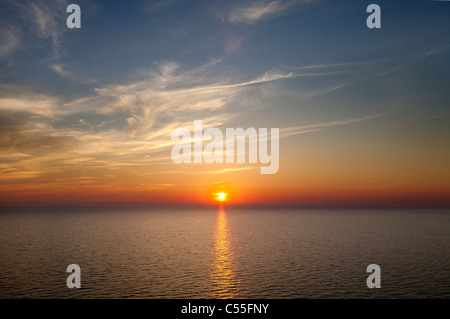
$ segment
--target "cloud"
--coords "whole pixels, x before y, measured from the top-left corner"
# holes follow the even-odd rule
[[[239,171],[250,170],[254,170],[260,168],[252,166],[254,167],[245,166],[247,167],[231,168],[227,168],[214,171],[211,171],[207,173],[217,174],[221,174],[229,172]]]
[[[29,93],[22,96],[0,98],[0,110],[10,110],[26,112],[31,114],[40,115],[47,117],[50,117],[57,111],[58,107],[57,107],[59,100],[58,98],[42,94]]]
[[[61,63],[52,63],[54,64],[50,64],[50,69],[51,69],[60,76],[64,78],[76,81],[80,83],[90,84],[94,84],[98,80],[91,78],[89,79],[78,74],[74,74],[73,72],[68,70],[66,65]]]
[[[152,14],[165,10],[174,6],[175,5],[179,4],[180,0],[156,0],[158,1],[153,1],[149,4],[145,4],[142,10],[143,12],[147,13]]]
[[[126,119],[127,125],[133,134],[143,134],[154,126],[158,117],[168,117],[174,120],[186,118],[187,113],[190,118],[195,118],[195,114],[199,113],[198,118],[203,118],[215,112],[220,114],[226,119],[227,109],[241,92],[247,90],[252,86],[300,76],[315,76],[319,74],[311,73],[306,74],[287,72],[282,72],[278,70],[273,70],[253,79],[246,81],[238,81],[230,79],[212,78],[207,76],[208,68],[201,66],[197,69],[182,72],[177,70],[181,67],[175,63],[164,63],[159,65],[157,70],[150,71],[146,79],[122,85],[112,85],[96,89],[97,96],[90,101],[96,105],[102,105],[99,112],[112,116],[120,116]],[[90,104],[85,99],[83,105]],[[216,64],[207,64],[211,67]],[[199,73],[199,69],[204,70]]]
[[[366,117],[355,118],[337,121],[333,121],[322,123],[309,124],[291,127],[281,129],[280,136],[285,137],[289,136],[309,133],[318,131],[324,128],[331,127],[342,126],[351,124],[372,119],[378,117],[380,114],[373,114],[375,115],[364,116]]]
[[[35,93],[24,87],[7,87],[8,94],[0,98],[1,123],[0,154],[0,172],[2,180],[14,183],[24,179],[27,184],[39,183],[43,185],[56,176],[63,174],[66,180],[73,180],[76,174],[91,175],[101,179],[126,174],[132,177],[150,175],[156,172],[173,171],[173,167],[164,167],[171,162],[169,149],[176,143],[169,138],[174,128],[192,126],[194,119],[203,119],[204,128],[221,125],[232,117],[229,108],[251,84],[264,83],[290,76],[273,71],[251,81],[240,81],[222,78],[218,75],[211,75],[221,60],[212,60],[192,70],[183,70],[181,65],[172,62],[158,63],[154,69],[137,72],[135,81],[116,85],[109,85],[97,88],[95,94],[68,101],[50,95]],[[63,76],[70,76],[61,64],[51,64],[52,69]]]
[[[256,99],[260,93],[264,95],[265,85],[276,81],[305,76],[320,76],[324,73],[306,73],[275,69],[266,72],[259,76],[244,78],[239,74],[229,77],[223,77],[221,61],[216,59],[189,70],[175,62],[160,62],[150,69],[140,70],[134,74],[134,80],[96,88],[93,94],[70,101],[49,95],[31,92],[26,88],[6,88],[11,93],[0,98],[0,137],[0,173],[6,185],[14,184],[26,187],[38,184],[43,187],[56,179],[62,179],[71,185],[80,185],[79,177],[92,177],[93,181],[86,179],[82,182],[97,185],[111,184],[115,187],[130,187],[138,179],[152,180],[157,175],[174,171],[169,149],[177,142],[170,139],[173,130],[178,127],[185,127],[193,131],[193,120],[203,119],[203,128],[223,126],[242,114],[242,105],[247,97]],[[52,69],[63,76],[71,76],[65,69],[63,64],[53,63]],[[285,134],[296,134],[297,130],[287,128]],[[215,173],[232,172],[228,168]]]
[[[310,65],[298,67],[294,69],[304,70],[313,69],[323,69],[336,68],[347,67],[363,65],[368,65],[373,64],[377,61],[373,60],[366,60],[368,61],[364,61],[344,62],[342,63],[324,64]]]
[[[66,9],[69,2],[66,0],[42,0],[40,1],[10,1],[11,7],[16,9],[18,15],[22,19],[17,22],[21,25],[20,30],[24,33],[30,33],[34,36],[43,39],[49,39],[52,43],[51,47],[53,52],[53,58],[59,58],[62,39],[63,34],[67,29],[65,21],[66,19]]]
[[[262,75],[245,81],[230,78],[224,79],[219,75],[210,75],[221,60],[215,60],[190,70],[182,70],[182,66],[172,62],[159,63],[154,69],[138,72],[137,76],[142,78],[128,83],[106,86],[97,88],[94,95],[82,97],[72,101],[65,101],[59,98],[43,94],[15,91],[14,95],[0,98],[0,108],[3,114],[11,114],[10,118],[30,120],[15,128],[20,130],[20,135],[29,135],[33,138],[38,133],[43,136],[62,137],[71,137],[89,146],[89,152],[82,154],[109,152],[134,153],[152,153],[174,145],[168,138],[175,127],[190,127],[195,119],[203,119],[204,127],[220,126],[243,112],[232,108],[241,103],[243,95],[255,94],[254,88],[275,81],[305,76],[320,76],[324,73],[304,73],[284,72],[276,69],[266,72]],[[70,76],[61,64],[53,64],[51,68],[65,76]]]
[[[234,35],[230,35],[226,41],[224,46],[225,48],[225,52],[228,54],[232,53],[238,50],[241,46],[244,39],[242,37],[238,37]]]
[[[25,6],[26,10],[36,25],[39,36],[51,39],[55,48],[59,48],[62,33],[66,30],[64,22],[65,15],[66,1],[60,1],[46,1],[32,2],[26,5]]]
[[[54,71],[61,76],[66,78],[73,79],[73,76],[71,72],[65,69],[65,65],[59,64],[53,64],[49,67]]]
[[[271,2],[264,1],[260,1],[253,4],[249,6],[243,7],[239,7],[232,9],[228,16],[228,20],[233,23],[239,23],[254,24],[259,21],[270,17],[274,17],[284,13],[288,11],[293,5],[300,2],[305,3],[311,2],[307,0],[301,1],[288,1],[276,0]]]
[[[20,39],[17,33],[17,31],[11,28],[7,27],[0,29],[0,58],[6,56],[11,53],[14,49],[18,47],[20,43]]]

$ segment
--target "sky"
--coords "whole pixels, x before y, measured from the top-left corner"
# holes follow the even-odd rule
[[[81,29],[69,29],[66,25],[68,1],[23,1],[1,0],[0,5],[0,205],[99,204],[203,204],[211,202],[211,193],[221,191],[229,193],[230,204],[331,206],[450,206],[450,17],[450,1],[311,0],[191,1],[75,1],[81,7]],[[260,163],[175,164],[171,159],[172,131],[179,127],[193,128],[194,120],[202,120],[204,128],[280,128],[279,170],[275,175],[260,174]],[[373,2],[381,7],[381,29],[368,29],[366,7]]]

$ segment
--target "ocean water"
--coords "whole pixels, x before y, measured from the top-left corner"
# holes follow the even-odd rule
[[[209,207],[205,208],[87,208],[2,210],[0,214],[0,298],[450,298],[450,210],[424,210],[296,209],[226,208]],[[366,267],[373,262],[381,267],[381,289],[368,289]],[[66,285],[68,264],[78,264],[81,269],[81,289],[69,289]]]

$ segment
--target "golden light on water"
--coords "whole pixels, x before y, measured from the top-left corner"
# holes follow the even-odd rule
[[[217,218],[217,222],[214,239],[214,251],[211,275],[214,298],[232,298],[237,295],[239,287],[239,283],[236,277],[235,268],[233,260],[232,251],[229,235],[229,231],[225,211],[223,207],[220,207]]]

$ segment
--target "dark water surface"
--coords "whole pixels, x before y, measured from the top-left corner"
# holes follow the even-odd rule
[[[256,209],[227,208],[173,208],[55,209],[3,210],[0,214],[0,298],[302,298],[450,298],[450,210],[358,210]],[[366,267],[373,262],[381,266],[381,289],[368,289],[366,285]],[[66,269],[69,264],[78,264],[81,268],[81,289],[68,289],[66,285]]]

